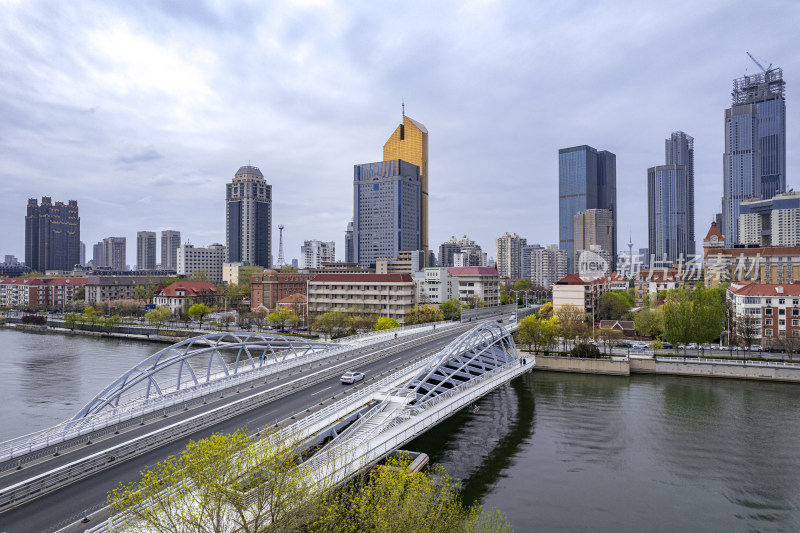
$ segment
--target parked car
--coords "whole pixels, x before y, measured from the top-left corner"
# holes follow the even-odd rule
[[[763,352],[763,347],[760,345],[755,344],[750,346],[750,351],[753,352]]]
[[[665,349],[672,349],[673,347],[674,346],[670,343],[666,341],[661,341],[662,348]]]
[[[340,379],[343,384],[353,384],[363,380],[365,376],[365,374],[361,372],[353,371],[349,371],[342,375]]]

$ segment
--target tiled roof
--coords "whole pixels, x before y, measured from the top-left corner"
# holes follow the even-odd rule
[[[600,328],[606,327],[610,327],[612,328],[618,325],[622,330],[634,330],[634,321],[616,320],[600,320]]]
[[[471,266],[469,267],[448,267],[449,274],[453,276],[497,276],[498,272],[496,268],[492,267],[478,266]]]
[[[222,293],[216,286],[210,283],[202,281],[176,281],[166,287],[159,285],[155,292],[157,294],[163,293],[163,296],[170,297],[177,297],[177,292],[180,290],[184,291],[184,296],[189,297],[203,295],[214,295]]]
[[[305,295],[301,293],[296,293],[291,295],[290,295],[277,301],[278,304],[296,304],[307,303],[307,299]]]
[[[752,282],[747,282],[743,283],[734,283],[730,285],[729,290],[737,295],[752,296],[800,296],[800,284],[796,283],[786,284],[764,284]]]
[[[345,283],[350,282],[367,283],[371,282],[396,283],[406,282],[407,283],[413,282],[413,277],[409,274],[317,274],[311,281],[311,283],[324,282],[340,282]]]
[[[720,241],[724,241],[724,237],[716,223],[717,222],[712,222],[709,230],[704,240],[705,241],[710,240],[712,235],[716,235]]]
[[[751,248],[726,248],[710,251],[706,259],[711,261],[717,255],[738,257],[742,256],[747,257],[754,257],[758,255],[762,257],[781,257],[800,256],[800,247],[755,247]]]

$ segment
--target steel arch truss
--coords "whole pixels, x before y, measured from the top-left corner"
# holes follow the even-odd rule
[[[490,322],[479,326],[467,332],[456,339],[445,348],[427,365],[400,389],[405,395],[414,394],[408,405],[419,405],[434,398],[438,395],[468,382],[473,378],[509,364],[518,364],[519,356],[512,336],[501,324]]]
[[[295,337],[250,333],[215,333],[191,338],[165,348],[144,360],[122,375],[86,404],[73,419],[77,420],[109,408],[116,408],[128,402],[145,400],[206,383],[267,365],[302,357],[314,352],[332,347],[332,344]]]

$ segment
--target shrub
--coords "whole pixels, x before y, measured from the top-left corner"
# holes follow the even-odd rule
[[[570,352],[573,357],[586,358],[590,358],[594,359],[602,357],[601,353],[597,346],[587,343],[577,343]]]

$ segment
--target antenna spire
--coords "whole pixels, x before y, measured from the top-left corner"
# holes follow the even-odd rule
[[[402,114],[403,119],[405,116],[404,107],[405,107],[404,103],[404,99],[401,100]]]

